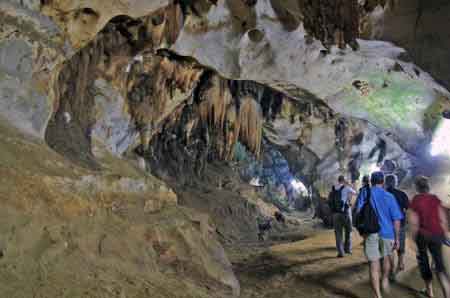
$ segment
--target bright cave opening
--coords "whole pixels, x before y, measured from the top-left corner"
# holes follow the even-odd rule
[[[443,118],[439,123],[435,131],[432,139],[430,152],[432,156],[446,155],[450,157],[450,119]]]

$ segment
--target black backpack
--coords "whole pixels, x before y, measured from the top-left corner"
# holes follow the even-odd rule
[[[340,189],[335,189],[335,186],[333,186],[331,192],[329,193],[328,200],[328,204],[330,208],[333,213],[341,213],[345,212],[345,205],[342,199],[342,190],[344,189],[345,185],[344,185],[339,188]]]
[[[371,198],[371,189],[367,187],[367,194],[368,194],[363,207],[361,209],[356,215],[354,222],[355,227],[358,231],[360,235],[366,235],[379,232],[380,228],[378,217],[371,203],[370,204]]]

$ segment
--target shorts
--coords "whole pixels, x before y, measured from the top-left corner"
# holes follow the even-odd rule
[[[364,249],[366,257],[369,261],[376,261],[388,256],[392,255],[394,246],[394,240],[381,238],[379,237],[378,233],[373,233],[366,237],[364,244]]]

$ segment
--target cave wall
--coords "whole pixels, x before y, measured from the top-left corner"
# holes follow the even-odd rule
[[[128,0],[124,1],[25,1],[7,0],[0,3],[0,110],[0,115],[22,131],[44,140],[52,149],[82,168],[104,171],[109,169],[101,159],[109,154],[134,166],[138,160],[148,172],[181,184],[195,184],[195,179],[203,179],[207,167],[215,161],[224,161],[227,167],[232,166],[236,153],[236,144],[243,144],[257,164],[264,163],[264,155],[276,151],[293,165],[289,168],[320,196],[324,197],[338,175],[344,173],[354,180],[377,167],[387,167],[406,180],[419,171],[416,166],[426,155],[424,148],[429,142],[442,112],[449,108],[449,92],[426,72],[446,80],[446,64],[436,62],[435,57],[448,58],[444,51],[448,38],[430,22],[437,19],[446,24],[446,6],[440,1],[346,1],[331,0],[309,1],[237,1],[232,0],[181,2]],[[405,61],[408,52],[390,42],[358,39],[358,28],[361,24],[367,37],[391,41],[407,49],[413,61]],[[422,44],[431,44],[430,49],[422,49]]]
[[[154,3],[145,9],[147,16],[131,13],[127,16],[119,14],[117,8],[105,7],[95,2],[87,9],[77,2],[65,7],[62,2],[54,1],[44,4],[39,8],[60,26],[60,38],[65,37],[76,48],[84,47],[57,71],[52,72],[53,77],[60,80],[49,94],[55,110],[47,132],[50,142],[60,132],[67,132],[68,136],[61,135],[59,144],[64,144],[60,150],[84,155],[87,162],[93,164],[90,135],[95,124],[94,113],[96,88],[93,83],[96,78],[105,78],[125,98],[131,118],[127,128],[131,135],[138,133],[141,143],[146,143],[157,130],[158,123],[192,93],[201,73],[202,64],[213,67],[219,74],[232,79],[248,79],[269,85],[298,100],[310,100],[328,104],[333,110],[346,116],[366,119],[378,127],[389,131],[404,150],[412,152],[428,140],[437,121],[436,115],[448,106],[448,93],[427,74],[414,65],[398,60],[405,51],[390,44],[372,41],[358,41],[359,51],[335,43],[342,49],[334,48],[325,35],[332,34],[316,31],[306,19],[309,11],[324,6],[326,1],[313,7],[309,4],[280,6],[264,0],[253,3],[247,3],[239,9],[239,3],[222,1],[192,5],[171,5],[164,8],[164,3]],[[171,58],[155,52],[166,46],[181,54],[197,58],[201,64],[190,66],[178,61],[173,65]],[[99,9],[110,22],[103,28],[83,20],[82,14],[94,15]],[[328,30],[333,30],[353,19],[350,12],[348,17],[330,16]],[[79,36],[77,27],[91,30],[86,41]],[[73,114],[69,105],[83,106],[85,111]],[[375,9],[377,3],[371,2],[362,7],[368,11]],[[257,153],[260,136],[250,142]],[[69,26],[65,19],[77,19],[77,26]],[[289,15],[299,23],[289,27]],[[172,74],[183,72],[183,78],[175,78]],[[146,84],[156,84],[149,90],[142,88]],[[235,24],[234,14],[240,18],[241,24]],[[154,79],[147,75],[156,72],[158,77]],[[351,44],[352,35],[343,44]],[[164,71],[154,71],[158,64]],[[36,5],[27,4],[29,8],[36,10]],[[262,90],[254,98],[264,96]],[[127,9],[133,8],[137,4],[133,2]],[[322,40],[310,40],[311,35]],[[131,136],[128,143],[136,142]],[[343,18],[343,24],[335,21]],[[66,128],[69,121],[73,127]],[[72,148],[72,143],[81,148]],[[273,47],[281,43],[284,47]],[[71,14],[80,10],[77,16]],[[143,50],[149,54],[140,55]],[[352,110],[345,108],[352,104]],[[176,83],[169,87],[173,79]],[[261,106],[264,114],[266,106]]]
[[[79,50],[93,39],[99,31],[101,31],[108,22],[115,17],[123,15],[133,18],[137,18],[149,15],[169,5],[169,1],[165,0],[148,1],[142,0],[108,1],[97,0],[93,1],[75,1],[53,0],[42,0],[39,4],[33,1],[31,7],[34,9],[38,8],[43,14],[49,16],[57,24],[73,47]],[[30,7],[30,4],[26,3],[25,4]],[[12,2],[20,2],[16,0]]]
[[[414,151],[417,145],[427,140],[432,130],[424,128],[425,116],[436,102],[442,101],[448,105],[448,92],[417,66],[399,59],[406,51],[387,42],[359,40],[359,51],[354,51],[348,47],[344,49],[332,48],[327,50],[320,41],[314,40],[310,42],[306,33],[301,25],[294,31],[285,30],[275,12],[267,1],[261,0],[252,8],[256,18],[255,27],[251,30],[237,32],[227,25],[234,17],[227,3],[219,2],[217,6],[213,6],[205,19],[207,31],[196,30],[187,24],[183,29],[172,49],[180,54],[194,56],[200,63],[212,67],[225,77],[231,78],[257,81],[283,91],[295,98],[318,98],[328,103],[335,111],[350,117],[365,118],[376,126],[392,131],[406,150]],[[366,86],[362,91],[354,87],[355,81],[363,81]],[[260,38],[252,41],[252,30],[260,31]],[[383,107],[390,107],[393,103],[399,107],[385,112]],[[404,94],[398,90],[411,90]],[[440,114],[433,111],[433,117]],[[436,119],[431,119],[431,123],[436,123]],[[345,108],[350,104],[352,109]]]
[[[82,49],[74,50],[67,38],[67,31],[39,12],[39,3],[31,1],[1,1],[0,6],[0,152],[0,171],[3,178],[0,196],[2,204],[2,235],[0,239],[0,249],[4,266],[0,271],[0,275],[10,282],[0,285],[1,296],[9,297],[56,296],[60,295],[110,297],[132,296],[137,297],[234,297],[239,295],[239,284],[221,245],[217,240],[214,226],[207,216],[178,205],[176,194],[163,182],[140,170],[127,160],[119,158],[126,150],[119,145],[124,133],[129,139],[125,141],[127,149],[137,138],[136,122],[128,104],[127,81],[133,90],[135,80],[127,80],[127,70],[133,60],[140,60],[133,50],[144,46],[126,32],[108,31],[122,22],[121,18],[102,29],[102,33],[89,40]],[[162,73],[158,82],[171,84],[163,88],[172,89],[172,80],[182,85],[190,79],[188,70],[188,77],[179,79]],[[147,23],[156,37],[162,35],[155,27],[170,35],[169,25],[153,24],[150,17]],[[152,46],[171,38],[155,38],[146,44],[151,56],[155,56]],[[176,106],[171,102],[159,116],[163,116]],[[164,57],[158,56],[157,62],[147,64],[157,68]],[[110,153],[107,160],[99,151]],[[134,74],[146,74],[144,70]],[[189,279],[184,273],[190,272]]]
[[[444,38],[430,37],[428,23],[432,17],[445,18],[433,3],[420,7],[420,19],[416,13],[415,40],[409,44],[410,30],[394,22],[412,23],[410,9],[416,11],[424,2],[411,1],[411,6],[397,6],[397,1],[360,1],[365,7],[356,7],[356,1],[251,1],[228,0],[169,3],[165,1],[29,1],[4,0],[0,5],[0,121],[7,120],[7,129],[2,127],[2,174],[9,179],[0,196],[14,212],[26,213],[38,204],[43,217],[26,218],[31,222],[39,220],[45,224],[27,227],[23,235],[43,235],[30,240],[31,251],[38,247],[36,260],[52,261],[55,252],[83,254],[93,250],[103,236],[94,228],[95,240],[78,237],[95,227],[112,228],[118,220],[121,233],[135,235],[127,249],[120,249],[127,241],[111,238],[110,256],[124,258],[124,267],[146,273],[133,259],[135,252],[149,247],[149,255],[142,262],[163,272],[158,278],[169,272],[179,277],[193,268],[199,280],[204,277],[227,296],[239,294],[239,285],[220,246],[215,240],[216,232],[208,219],[177,205],[173,192],[161,181],[135,181],[136,177],[148,177],[154,174],[179,186],[196,186],[214,162],[223,161],[221,169],[230,169],[234,165],[236,144],[243,144],[256,165],[264,162],[264,157],[274,151],[286,170],[286,161],[290,162],[289,171],[313,188],[317,198],[325,196],[339,174],[344,173],[354,180],[378,167],[397,174],[405,181],[421,170],[416,167],[437,164],[423,162],[428,144],[441,113],[449,107],[449,92],[425,71],[440,76],[446,68],[428,60],[431,56],[446,57],[442,52]],[[243,190],[227,205],[222,202],[183,199],[185,205],[216,216],[229,217],[215,222],[224,225],[233,220],[233,228],[243,222],[254,237],[256,226],[250,226],[259,212],[254,205],[248,206]],[[358,39],[359,10],[378,13],[377,5],[387,3],[383,26],[371,30],[385,40],[391,40],[409,49],[419,66],[405,59],[407,52],[389,42]],[[61,207],[61,213],[76,210],[74,217],[62,217],[50,225],[56,230],[47,234],[44,227],[55,214],[47,211],[59,208],[63,198],[75,199]],[[17,184],[33,180],[20,203],[5,200],[18,194]],[[69,231],[77,236],[58,238],[63,221],[75,223]],[[416,45],[429,39],[433,47],[429,54]],[[40,139],[39,145],[19,134],[25,133]],[[49,275],[57,277],[62,267],[55,265]],[[392,7],[392,14],[405,12],[407,18],[387,16]],[[56,166],[44,174],[39,170],[49,164]],[[208,296],[212,291],[200,290],[195,297]],[[142,190],[137,200],[130,192],[135,188]],[[13,219],[6,217],[5,227],[15,226]],[[20,246],[21,232],[12,238]],[[14,248],[8,258],[21,256]],[[76,225],[87,218],[91,225]],[[40,243],[50,243],[41,253]],[[223,175],[219,170],[215,177],[220,182]],[[28,148],[40,148],[34,156]],[[218,182],[217,188],[226,187],[226,183]],[[31,273],[31,278],[40,279],[39,274]],[[42,195],[32,196],[43,187]],[[38,158],[48,153],[51,159]],[[145,171],[136,168],[139,161]],[[151,192],[152,200],[143,199]],[[31,174],[23,170],[38,169]],[[137,286],[131,292],[140,294]],[[229,193],[237,193],[231,185]],[[20,133],[10,134],[17,127]],[[444,174],[442,184],[449,180]]]
[[[55,74],[58,70],[58,65],[72,53],[71,47],[65,42],[62,32],[51,19],[42,15],[35,11],[29,10],[14,1],[1,1],[0,6],[0,20],[2,24],[0,31],[0,115],[29,135],[43,139],[48,120],[53,111],[53,102],[54,98],[51,86],[52,86]]]
[[[428,1],[418,0],[413,0],[409,1],[397,1],[384,9],[378,8],[366,17],[364,29],[362,36],[365,38],[385,40],[392,42],[406,49],[408,53],[404,58],[415,63],[429,73],[443,85],[449,88],[450,84],[450,69],[447,63],[441,63],[444,61],[449,61],[450,55],[448,51],[449,41],[448,33],[446,29],[450,24],[450,2],[443,0],[432,0]]]
[[[103,147],[112,154],[123,156],[134,152],[141,157],[168,150],[171,136],[180,147],[173,156],[178,165],[190,159],[189,154],[205,155],[210,159],[232,160],[233,146],[239,139],[258,157],[261,151],[262,127],[265,123],[264,135],[277,145],[303,147],[325,160],[338,142],[344,144],[337,149],[333,171],[341,171],[347,167],[351,146],[345,145],[349,136],[337,135],[335,128],[340,119],[365,119],[378,129],[388,132],[390,138],[406,152],[413,154],[429,142],[441,112],[449,107],[448,92],[429,75],[414,64],[400,60],[406,55],[404,50],[386,42],[358,40],[357,25],[365,21],[360,19],[384,11],[403,11],[393,1],[366,1],[356,8],[356,2],[322,1],[279,4],[268,0],[254,2],[226,1],[208,1],[169,4],[163,1],[148,4],[130,0],[124,8],[115,2],[108,4],[93,1],[88,5],[81,2],[46,1],[41,3],[9,1],[2,3],[2,14],[8,25],[3,30],[8,44],[2,47],[3,57],[12,55],[21,56],[11,60],[2,59],[4,72],[23,81],[26,86],[16,93],[4,87],[8,99],[4,114],[10,118],[32,118],[16,123],[41,136],[46,128],[46,140],[51,147],[73,160],[96,168],[95,154]],[[25,34],[37,40],[30,49],[18,40],[14,27],[38,24],[40,34]],[[33,86],[31,97],[36,99],[37,105],[20,104],[29,85]],[[206,69],[217,79],[206,82],[214,87],[205,88],[201,76]],[[307,117],[302,114],[308,103],[315,106]],[[116,124],[104,113],[114,113],[120,120]],[[48,46],[41,49],[36,36],[41,36]],[[195,138],[189,141],[181,135],[192,131]],[[154,136],[164,141],[156,142],[164,145],[150,145]],[[252,82],[258,82],[281,92],[271,91]],[[421,8],[424,13],[432,8],[432,4]],[[341,7],[340,11],[333,13],[329,7]],[[44,39],[42,33],[47,31],[53,33]],[[320,20],[316,24],[311,17],[318,15]],[[183,162],[176,160],[184,155]],[[31,78],[28,69],[33,69]]]

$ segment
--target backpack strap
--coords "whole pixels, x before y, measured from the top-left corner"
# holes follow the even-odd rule
[[[348,209],[349,207],[350,209],[350,201],[347,193],[347,197],[344,199],[343,203],[344,208],[344,212],[345,214]],[[340,196],[339,199],[342,200],[342,192],[346,186],[345,184],[341,186],[338,191]]]
[[[369,186],[370,187],[366,187],[366,199],[365,204],[366,204],[370,203],[371,199],[371,187]]]

